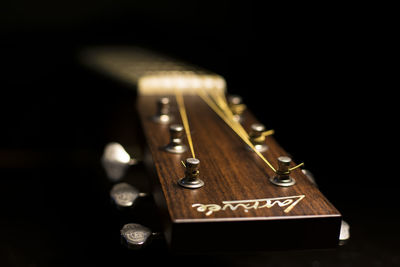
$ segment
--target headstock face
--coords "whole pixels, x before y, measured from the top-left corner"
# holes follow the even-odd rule
[[[163,151],[162,147],[170,141],[168,125],[161,125],[153,122],[149,118],[156,113],[155,106],[158,96],[140,96],[138,100],[138,108],[154,163],[160,182],[165,193],[170,215],[173,221],[180,222],[193,220],[200,221],[205,221],[236,218],[246,220],[250,218],[262,218],[324,215],[329,216],[339,214],[334,208],[310,182],[298,168],[291,173],[296,182],[295,186],[285,187],[274,186],[268,179],[276,174],[254,153],[248,149],[243,141],[205,104],[199,96],[185,96],[185,103],[190,121],[192,136],[197,158],[201,161],[200,173],[201,179],[205,182],[205,186],[196,190],[188,190],[178,185],[178,180],[185,176],[181,161],[191,156],[190,151],[180,154],[173,154]],[[262,154],[274,165],[277,166],[277,157],[288,154],[278,146],[274,138],[270,136],[266,138],[268,150]],[[243,124],[245,128],[249,129],[251,124],[256,122],[249,112],[245,112]],[[217,209],[217,205],[222,206],[220,210],[212,212],[212,206],[203,212],[200,204],[205,205],[215,205],[213,209]],[[179,113],[176,109],[173,113],[174,123],[181,123]],[[239,205],[223,205],[231,201],[244,201]],[[277,203],[271,207],[265,207],[266,199],[271,199],[270,203]],[[291,197],[294,201],[277,200],[286,197]],[[175,106],[174,96],[170,94],[171,104]],[[258,207],[252,201],[260,199]],[[271,200],[277,198],[276,202]]]
[[[131,75],[125,71],[124,75],[139,85],[136,107],[140,118],[150,157],[146,157],[149,169],[152,173],[153,195],[164,221],[164,233],[168,243],[173,249],[189,251],[210,250],[275,249],[333,247],[337,245],[340,229],[341,215],[299,168],[291,171],[290,176],[297,182],[290,186],[277,186],[270,181],[276,174],[232,129],[204,100],[199,93],[206,89],[210,92],[218,91],[221,96],[225,90],[225,82],[221,77],[192,71],[165,71],[157,72],[153,66],[150,73],[140,72],[140,75]],[[182,96],[188,123],[190,127],[190,143],[187,135],[182,139],[188,148],[192,142],[195,158],[200,160],[199,176],[205,185],[196,189],[190,189],[180,186],[179,182],[185,175],[185,167],[181,165],[185,159],[193,157],[192,148],[183,153],[169,153],[164,149],[170,141],[169,124],[184,124],[182,113],[179,107],[177,91]],[[268,149],[260,154],[277,169],[277,158],[288,155],[278,144],[272,136],[266,136],[265,143]],[[163,123],[153,119],[157,112],[157,103],[160,97],[168,97],[170,106],[170,119]],[[257,122],[249,110],[245,110],[240,123],[248,134],[252,125]],[[296,165],[292,161],[291,168]]]
[[[198,95],[184,95],[196,157],[201,161],[200,177],[206,185],[198,189],[192,190],[179,186],[178,182],[185,174],[181,161],[191,156],[190,151],[180,154],[167,153],[161,148],[170,141],[168,125],[157,124],[149,118],[156,113],[156,102],[159,96],[138,96],[137,106],[152,157],[155,170],[155,191],[156,201],[163,210],[167,221],[167,239],[178,248],[184,243],[189,241],[185,238],[177,239],[180,228],[193,226],[193,232],[202,234],[189,234],[189,239],[198,239],[197,244],[204,244],[203,235],[222,247],[228,244],[218,242],[204,231],[212,231],[216,235],[233,234],[235,222],[240,224],[256,222],[258,226],[253,226],[261,233],[269,232],[264,238],[272,238],[274,230],[266,231],[269,222],[290,220],[293,224],[287,232],[295,239],[299,233],[305,234],[304,229],[320,222],[320,227],[314,228],[316,234],[320,231],[326,238],[323,245],[337,244],[337,237],[340,226],[340,214],[308,179],[300,169],[293,170],[290,175],[296,180],[296,184],[288,187],[275,186],[269,180],[275,173],[228,127]],[[268,150],[262,153],[270,163],[277,167],[277,158],[288,154],[277,143],[272,136],[267,136],[266,143]],[[242,124],[247,131],[256,120],[247,110],[243,115]],[[181,123],[178,108],[171,110],[174,123]],[[282,240],[289,240],[284,230],[275,245],[282,244]],[[177,105],[174,95],[169,95],[172,107]],[[301,220],[310,222],[309,226],[302,226]],[[207,225],[203,231],[195,229],[202,229],[201,223]],[[251,232],[242,234],[248,236]]]

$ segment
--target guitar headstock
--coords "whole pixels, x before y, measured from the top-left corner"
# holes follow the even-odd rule
[[[120,52],[117,57],[107,57],[114,63],[113,70],[122,68],[126,79],[137,83],[138,94],[136,104],[148,150],[145,163],[149,170],[153,196],[163,220],[163,232],[168,244],[174,249],[184,251],[217,250],[277,249],[300,248],[323,248],[337,246],[341,224],[341,215],[330,202],[326,199],[301,168],[302,164],[295,164],[287,153],[279,145],[273,136],[274,132],[265,128],[251,113],[239,97],[227,97],[225,81],[222,77],[180,64],[159,63],[159,71],[153,64],[155,57],[146,57],[140,52],[139,61],[151,65],[150,70],[135,70],[135,56],[128,60],[128,54],[122,57]],[[129,63],[131,72],[120,66]],[[165,70],[163,66],[168,66],[169,70]]]
[[[266,151],[260,152],[275,169],[271,168],[205,103],[201,97],[194,95],[184,95],[184,100],[196,159],[200,161],[198,178],[205,184],[196,189],[190,189],[181,185],[182,178],[188,177],[186,170],[188,166],[182,166],[181,162],[194,157],[188,148],[184,153],[169,153],[163,147],[171,142],[169,126],[156,123],[150,118],[157,113],[155,104],[159,96],[138,96],[138,108],[147,142],[152,158],[150,165],[155,167],[155,186],[154,196],[168,223],[166,237],[174,248],[185,249],[188,243],[192,244],[189,248],[198,250],[202,248],[229,249],[237,248],[244,244],[248,248],[282,248],[295,247],[301,242],[301,247],[327,247],[337,245],[341,220],[340,214],[319,191],[299,168],[289,170],[296,166],[272,136],[265,136],[264,141]],[[241,116],[241,123],[246,131],[250,133],[260,125],[247,109]],[[175,118],[171,123],[182,124],[178,106],[173,95],[170,95],[171,112],[171,117]],[[185,145],[189,147],[186,138],[182,138]]]

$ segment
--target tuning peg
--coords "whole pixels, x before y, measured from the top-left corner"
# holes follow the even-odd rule
[[[113,181],[117,181],[121,179],[124,175],[129,166],[137,164],[138,160],[131,157],[126,151],[121,144],[114,142],[107,144],[104,150],[101,161],[104,168],[109,179]]]
[[[314,177],[314,176],[309,170],[305,169],[301,169],[302,173],[307,177],[310,182],[316,186],[318,186]]]
[[[347,243],[347,242],[350,238],[350,227],[348,223],[346,221],[342,220],[341,225],[339,240],[339,245],[343,245]]]
[[[133,223],[128,223],[130,224],[125,224],[120,231],[121,237],[121,241],[123,245],[130,249],[135,249],[135,250],[143,248],[148,245],[152,241],[153,237],[157,235],[157,233],[153,233],[150,229],[142,225]]]
[[[170,142],[165,148],[166,151],[172,153],[184,153],[187,149],[187,147],[183,144],[182,139],[184,132],[184,128],[182,125],[176,124],[172,124],[169,129],[170,135]]]
[[[198,169],[199,169],[200,162],[201,161],[196,158],[187,158],[184,165],[186,169],[185,170],[185,177],[179,180],[178,183],[181,186],[185,188],[193,189],[197,189],[203,186],[204,186],[204,182],[200,179],[199,180],[199,175],[200,173]]]
[[[132,186],[126,183],[118,183],[113,186],[110,192],[110,196],[113,202],[117,207],[119,209],[121,209],[133,207],[136,201],[139,197],[144,197],[148,195],[145,193],[140,193],[139,190]]]
[[[243,102],[241,97],[237,95],[231,95],[227,97],[229,108],[230,108],[234,116],[234,119],[237,121],[241,121],[242,119],[242,113],[245,111],[246,107],[246,106]]]
[[[161,124],[168,124],[172,119],[172,117],[170,113],[170,99],[167,97],[162,97],[158,99],[157,104],[157,110],[156,114],[153,118],[154,121]]]
[[[278,157],[278,169],[275,176],[270,178],[270,181],[274,184],[278,186],[282,186],[286,187],[294,185],[296,183],[295,179],[290,176],[290,171],[291,171],[289,167],[292,161],[293,160],[289,157],[285,156],[280,156],[282,157]]]
[[[251,125],[251,130],[249,136],[250,136],[250,140],[254,146],[257,151],[262,152],[266,151],[268,148],[266,144],[265,143],[265,137],[264,133],[266,130],[264,125],[257,123],[255,123]]]

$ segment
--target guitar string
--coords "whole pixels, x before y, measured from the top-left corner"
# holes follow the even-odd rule
[[[238,129],[243,132],[244,136],[246,136],[248,140],[250,137],[243,127],[240,123],[240,122],[234,119],[234,116],[226,101],[226,99],[223,94],[218,94],[218,92],[214,92],[213,97],[214,101],[216,102],[218,107],[224,112],[226,117],[232,122],[236,129]],[[269,130],[262,133],[262,136],[266,137],[267,136],[272,135],[274,134],[274,130]]]
[[[249,136],[243,127],[238,121],[234,120],[234,116],[226,101],[226,99],[224,95],[220,93],[219,95],[218,92],[214,92],[214,100],[217,104],[224,112],[229,120],[232,121],[235,128],[240,129],[244,134],[249,142],[251,143],[253,151],[257,153],[258,156],[262,155],[262,158],[268,165],[270,167],[272,166],[263,156],[255,147],[251,142]],[[263,136],[266,136],[274,134],[274,130],[270,130],[263,133]],[[289,172],[300,167],[304,165],[304,163],[301,163],[289,169]],[[272,170],[276,171],[273,167]]]
[[[191,153],[193,158],[196,158],[193,146],[193,143],[190,131],[189,123],[188,119],[184,102],[184,99],[181,91],[177,90],[176,89],[175,95],[178,106],[182,121],[186,134]]]
[[[226,100],[224,96],[215,92],[209,95],[204,91],[199,91],[199,95],[216,114],[241,138],[261,159],[276,173],[276,169],[272,165],[255,147],[252,143],[248,134],[243,127],[238,121],[234,120],[234,116],[226,102]],[[270,135],[274,133],[273,129],[263,133],[264,136]],[[300,167],[304,165],[304,162],[296,166],[289,169],[291,171]]]
[[[221,109],[227,114],[227,118],[231,121],[232,121],[234,126],[238,129],[241,129],[249,142],[250,142],[252,146],[251,147],[257,154],[259,156],[261,155],[263,160],[267,161],[268,166],[270,167],[272,166],[263,156],[255,147],[251,142],[249,136],[239,121],[236,121],[233,114],[226,101],[226,97],[222,94],[218,94],[218,92],[215,92],[214,94],[216,98],[216,102]],[[274,130],[270,130],[263,133],[263,136],[268,136],[274,134]],[[289,169],[289,172],[300,167],[304,165],[304,163],[301,163]],[[273,167],[272,170],[276,171]]]
[[[259,156],[275,173],[277,171],[276,170],[272,165],[260,152],[256,150],[255,146],[250,142],[249,137],[247,133],[243,128],[242,126],[238,127],[235,125],[233,125],[237,122],[229,119],[223,112],[217,104],[215,104],[211,97],[203,91],[199,91],[199,95],[208,105],[233,131]],[[226,109],[225,112],[229,112]]]

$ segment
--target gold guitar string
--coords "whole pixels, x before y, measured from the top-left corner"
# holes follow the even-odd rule
[[[261,134],[265,137],[271,135],[273,135],[275,133],[274,130],[269,130],[264,132]]]
[[[295,166],[296,167],[289,168],[289,171],[292,171],[304,165],[304,163],[301,163]]]
[[[217,113],[217,115],[222,118],[226,124],[238,135],[275,173],[277,171],[272,165],[255,147],[252,143],[248,134],[243,127],[238,121],[234,120],[234,116],[227,103],[225,97],[217,92],[213,92],[209,96],[204,90],[199,92],[199,96],[206,102],[213,111]],[[274,130],[270,130],[263,133],[263,136],[266,136],[274,134]],[[291,171],[300,167],[304,165],[304,162],[296,166],[289,169]]]
[[[239,122],[233,119],[235,117],[234,116],[227,103],[223,95],[219,94],[217,93],[219,92],[214,92],[211,97],[220,109],[224,112],[227,119],[231,122],[232,126],[234,126],[234,129],[238,130],[243,134],[241,135],[246,136],[247,139],[249,139],[249,137],[248,133],[247,133]]]
[[[255,147],[251,142],[247,133],[241,125],[237,122],[233,120],[230,120],[229,117],[224,114],[221,107],[218,107],[218,105],[214,103],[214,102],[208,94],[203,91],[199,91],[199,95],[216,114],[239,136],[268,166],[275,172],[276,172],[276,170],[268,160],[258,151],[257,151]],[[229,114],[230,110],[225,110],[225,113]],[[221,99],[218,101],[221,102]],[[239,124],[240,126],[236,125]]]
[[[222,109],[226,111],[225,113],[229,116],[227,117],[232,119],[230,120],[235,124],[237,128],[242,130],[244,134],[247,138],[246,140],[251,144],[250,146],[255,153],[265,162],[266,162],[269,167],[275,172],[276,172],[275,168],[270,164],[268,160],[266,160],[264,156],[259,152],[251,142],[249,136],[239,121],[234,120],[234,116],[231,110],[227,104],[224,95],[216,93],[219,105]],[[274,134],[274,130],[270,130],[266,131],[261,135],[266,136],[272,135]],[[304,163],[301,163],[296,166],[289,169],[289,171],[291,171],[300,167],[304,165]]]
[[[218,92],[214,92],[213,96],[212,97],[217,104],[227,117],[232,122],[236,129],[238,129],[243,132],[244,136],[245,136],[249,139],[250,138],[248,134],[240,123],[240,122],[234,119],[234,117],[233,113],[229,107],[223,94],[219,94]],[[262,133],[262,136],[267,136],[272,135],[274,134],[274,130],[269,130]]]
[[[186,134],[191,153],[193,158],[196,158],[193,146],[193,142],[191,136],[190,130],[189,123],[184,102],[184,99],[182,94],[183,93],[178,90],[176,90],[175,95],[182,121]]]

